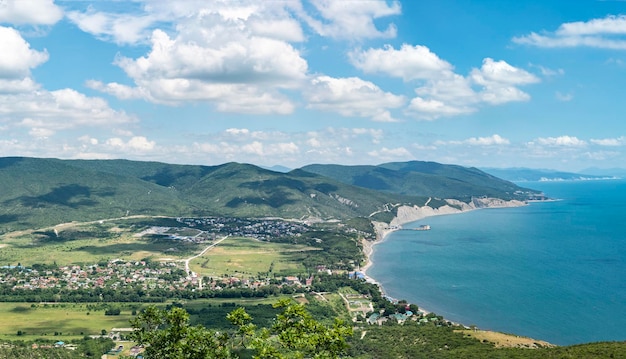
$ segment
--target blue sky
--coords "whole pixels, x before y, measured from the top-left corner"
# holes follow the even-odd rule
[[[0,0],[0,156],[26,156],[82,159],[115,158],[212,165],[232,161],[293,168],[312,163],[375,164],[392,161],[425,160],[479,167],[530,167],[577,171],[590,167],[626,167],[626,103],[623,89],[626,84],[626,1],[564,1],[422,0],[418,1],[330,0],[191,0],[173,1],[151,0],[116,1]]]

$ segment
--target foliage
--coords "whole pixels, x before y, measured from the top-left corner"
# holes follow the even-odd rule
[[[352,334],[352,328],[340,321],[335,321],[332,326],[326,326],[315,320],[303,305],[294,303],[289,300],[281,300],[274,305],[281,310],[271,327],[258,330],[256,325],[252,324],[252,318],[243,307],[234,309],[226,317],[236,328],[236,332],[231,336],[225,333],[220,334],[200,326],[190,326],[189,315],[183,308],[173,307],[168,311],[150,306],[130,322],[135,329],[130,336],[133,341],[146,346],[146,356],[164,358],[229,358],[234,356],[233,352],[250,351],[255,358],[336,358],[345,353],[348,347],[347,340]]]
[[[356,331],[350,342],[350,355],[355,358],[426,358],[431,359],[474,358],[478,359],[489,358],[551,359],[562,358],[626,358],[626,342],[618,343],[594,343],[564,347],[532,349],[524,348],[495,348],[492,343],[483,342],[456,332],[454,327],[440,326],[431,323],[420,325],[415,322],[408,321],[403,325],[393,324],[378,326],[369,326],[362,331]]]
[[[233,357],[227,345],[227,337],[200,326],[189,326],[189,314],[181,308],[174,307],[169,312],[150,306],[137,316],[131,320],[131,325],[136,329],[129,336],[132,340],[142,345],[146,345],[145,351],[146,357],[155,358],[181,359],[227,358]]]
[[[86,221],[142,215],[196,216],[267,217],[297,218],[310,217],[346,219],[359,216],[366,216],[381,209],[386,203],[422,203],[426,200],[409,195],[386,193],[345,184],[333,179],[298,170],[287,173],[278,173],[247,164],[229,163],[217,166],[185,166],[148,162],[115,160],[105,161],[86,161],[28,158],[0,158],[0,184],[3,190],[0,196],[0,233],[30,228],[40,228],[73,221]],[[46,237],[56,241],[68,240],[51,235]]]
[[[510,182],[492,176],[475,168],[468,168],[455,165],[448,165],[431,162],[411,161],[409,162],[388,163],[375,166],[311,165],[303,167],[303,170],[336,179],[344,183],[385,192],[416,196],[442,198],[455,198],[467,202],[473,197],[485,196],[506,199],[527,199],[529,194],[538,192],[520,187]],[[443,205],[442,201],[433,200],[428,205],[432,207],[437,207]]]

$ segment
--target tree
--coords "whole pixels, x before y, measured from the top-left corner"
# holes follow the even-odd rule
[[[230,347],[249,350],[257,359],[318,358],[337,358],[345,353],[348,347],[347,339],[352,336],[352,328],[337,319],[332,326],[327,326],[315,320],[303,305],[284,299],[275,304],[275,308],[282,308],[282,312],[277,315],[273,327],[259,330],[251,323],[252,317],[242,308],[236,308],[227,315],[227,319],[237,327],[238,340],[232,339]],[[219,334],[200,326],[189,326],[189,315],[183,308],[173,307],[167,312],[151,305],[130,321],[135,330],[130,336],[131,340],[146,346],[146,357],[155,358],[190,359],[225,358],[234,357],[228,346],[228,334]]]
[[[226,317],[229,322],[238,328],[237,334],[241,335],[241,340],[240,345],[245,347],[245,337],[251,337],[255,334],[256,326],[251,323],[252,317],[247,313],[243,307],[241,307],[231,311]]]
[[[288,299],[283,299],[273,306],[277,308],[283,308],[283,312],[277,315],[276,320],[271,329],[262,331],[253,346],[258,350],[257,358],[336,358],[345,353],[348,347],[346,339],[352,335],[352,328],[337,319],[330,328],[315,320],[302,304],[294,303]],[[274,340],[269,334],[275,334],[278,341]]]
[[[168,311],[161,310],[154,306],[150,306],[137,316],[131,320],[131,324],[136,330],[130,334],[130,339],[146,346],[146,357],[153,358],[190,359],[213,359],[232,358],[231,353],[227,346],[227,337],[200,326],[189,326],[189,314],[183,309],[175,307]]]

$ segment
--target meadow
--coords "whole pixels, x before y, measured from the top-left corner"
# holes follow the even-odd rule
[[[83,224],[77,223],[66,224],[35,231],[23,231],[4,235],[2,239],[2,246],[0,250],[0,263],[4,265],[15,265],[19,262],[26,267],[36,263],[41,264],[56,264],[60,266],[75,264],[83,264],[87,265],[119,258],[130,260],[139,260],[149,257],[159,258],[164,256],[178,260],[189,257],[201,250],[201,245],[188,242],[171,240],[163,237],[140,237],[135,234],[148,227],[146,225],[136,226],[125,222],[121,226],[114,222],[90,223]]]
[[[307,257],[307,253],[321,250],[319,248],[303,245],[288,244],[259,241],[251,238],[229,237],[218,245],[190,262],[191,270],[205,277],[221,277],[225,276],[240,277],[272,276],[274,274],[281,276],[307,272],[301,260]]]
[[[49,304],[5,303],[0,303],[0,338],[7,340],[33,340],[40,339],[59,340],[80,339],[87,335],[101,335],[104,329],[107,333],[113,328],[129,328],[129,320],[132,316],[132,309],[140,304],[125,304],[118,307],[122,308],[120,315],[105,315],[104,305],[98,310],[88,308],[89,304],[75,304],[71,303]]]

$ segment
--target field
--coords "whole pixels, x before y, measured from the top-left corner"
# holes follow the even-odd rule
[[[213,276],[218,277],[228,276],[241,277],[256,276],[260,274],[267,275],[277,274],[282,275],[289,275],[295,273],[301,273],[306,270],[301,261],[307,256],[307,252],[316,251],[321,249],[303,245],[285,244],[258,241],[250,238],[227,238],[218,245],[199,257],[191,261],[190,266],[191,270],[202,276],[209,277]]]
[[[82,338],[86,335],[100,335],[103,329],[108,332],[113,328],[123,328],[128,327],[132,309],[128,306],[122,306],[121,314],[116,316],[104,316],[104,308],[97,310],[91,310],[87,308],[87,304],[73,304],[69,303],[55,304],[0,303],[0,338],[7,340],[16,340],[53,339],[64,340]]]
[[[100,335],[104,329],[108,333],[113,328],[129,328],[133,310],[139,311],[148,304],[142,303],[110,303],[110,305],[121,309],[120,315],[105,315],[105,309],[108,304],[96,303],[91,304],[87,303],[76,304],[72,303],[45,304],[17,303],[0,303],[0,339],[9,340],[26,340],[45,339],[60,340],[79,339],[86,335]],[[256,319],[261,320],[265,319],[262,312],[267,312],[272,318],[277,311],[272,309],[271,305],[277,302],[281,297],[269,298],[203,299],[182,303],[183,307],[192,313],[191,317],[193,324],[201,323],[209,327],[219,329],[231,326],[226,320],[226,314],[234,309],[236,305],[245,307]],[[168,304],[162,303],[156,305],[165,308]]]
[[[134,226],[131,221],[124,221],[120,220],[121,226],[113,222],[91,223],[82,224],[74,223],[61,225],[38,231],[24,231],[2,236],[2,246],[0,250],[0,263],[14,265],[18,263],[27,266],[37,263],[44,264],[51,264],[55,263],[60,266],[75,264],[91,264],[118,258],[129,260],[138,260],[148,257],[168,257],[176,260],[188,257],[201,250],[201,245],[182,241],[163,238],[147,237],[139,237],[135,235],[147,226]]]

